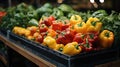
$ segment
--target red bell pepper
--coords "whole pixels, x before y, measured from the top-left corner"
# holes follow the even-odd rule
[[[65,20],[66,21],[62,21],[62,30],[66,30],[70,25],[69,21]]]
[[[87,37],[84,42],[83,41],[82,46],[84,46],[86,52],[89,52],[93,50],[93,49],[92,45],[93,47],[92,43],[89,42]]]
[[[36,38],[36,41],[40,43],[42,43],[44,38],[43,37],[42,35],[38,35]]]
[[[51,24],[52,29],[56,31],[56,30],[61,31],[62,29],[62,23],[60,22],[54,21],[52,25]]]
[[[57,34],[56,41],[58,44],[64,44],[65,45],[70,42],[64,35],[59,34],[58,36]]]
[[[55,21],[55,18],[52,16],[49,17],[40,22],[40,24],[44,24],[49,27],[50,26],[52,25],[53,21]]]
[[[76,31],[68,29],[67,28],[64,32],[66,33],[64,34],[66,38],[72,42],[74,37],[76,33]]]
[[[55,18],[52,16],[51,16],[47,18],[44,23],[45,23],[46,26],[50,26],[54,23],[52,22],[55,21]]]
[[[76,33],[75,31],[69,29],[65,29],[67,30],[61,31],[61,32],[56,38],[56,40],[58,44],[62,44],[66,45],[68,43],[72,42],[74,37]]]
[[[73,39],[73,41],[80,43],[82,43],[84,40],[86,36],[86,34],[78,33],[77,33]]]
[[[89,42],[92,43],[92,44],[98,40],[98,35],[94,33],[87,33],[87,37]]]
[[[40,33],[42,36],[44,38],[47,36],[48,32],[44,32]]]
[[[40,33],[45,32],[49,29],[48,28],[45,24],[39,24],[39,27]]]

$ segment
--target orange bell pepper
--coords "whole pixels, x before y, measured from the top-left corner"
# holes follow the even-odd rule
[[[57,34],[57,32],[52,29],[48,29],[48,31],[46,32],[48,32],[47,36],[55,37]]]
[[[108,30],[104,30],[100,33],[99,38],[100,46],[104,48],[111,47],[114,41],[114,36],[113,32],[112,32]]]

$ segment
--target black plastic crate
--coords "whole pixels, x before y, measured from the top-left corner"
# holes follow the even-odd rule
[[[7,32],[10,31],[2,28],[0,28],[0,34],[4,35],[2,36],[7,36]]]
[[[43,45],[27,39],[25,37],[19,36],[11,32],[9,34],[9,39],[11,39],[17,42],[19,41],[21,45],[23,45],[30,48],[39,54],[45,56],[42,58],[46,60],[50,59],[52,59],[48,61],[54,64],[58,67],[61,67],[60,65],[62,65],[62,67],[81,67],[80,66],[82,67],[91,66],[91,67],[95,65],[103,63],[114,60],[118,59],[118,47],[115,45],[110,48],[97,51],[88,52],[87,54],[87,52],[81,53],[77,55],[73,56],[66,55],[61,53],[62,52],[55,51],[45,46],[43,46]],[[117,44],[115,41],[114,44]]]

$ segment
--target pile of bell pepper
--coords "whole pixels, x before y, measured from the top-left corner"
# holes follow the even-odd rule
[[[114,41],[114,37],[118,37],[119,38],[118,33],[119,35],[120,23],[119,25],[120,17],[120,13],[113,11],[109,14],[104,10],[91,11],[83,12],[74,10],[70,5],[65,4],[61,4],[57,6],[53,6],[52,4],[48,3],[46,3],[40,7],[36,9],[35,10],[34,6],[28,5],[24,3],[22,3],[14,7],[8,8],[6,10],[2,10],[0,13],[0,28],[12,30],[14,33],[27,38],[36,42],[40,43],[49,48],[54,50],[59,51],[65,54],[70,55],[74,55],[79,54],[82,52],[89,52],[95,50],[100,50],[104,48],[108,48],[111,47]],[[115,39],[118,40],[120,40],[119,39]]]
[[[99,50],[103,48],[107,48],[111,47],[114,41],[114,35],[112,31],[106,30],[102,30],[102,22],[97,18],[93,17],[89,17],[87,21],[85,22],[83,21],[81,16],[77,15],[72,15],[70,19],[62,21],[63,20],[58,20],[53,16],[52,15],[48,17],[42,17],[39,22],[39,26],[34,26],[28,27],[25,29],[30,31],[30,33],[26,35],[24,34],[25,37],[36,42],[41,43],[45,46],[46,46],[51,49],[62,52],[63,54],[72,55],[80,54],[82,52],[89,52],[95,50]],[[14,27],[13,30],[13,32],[19,35],[20,35],[20,32],[15,29],[19,27]]]

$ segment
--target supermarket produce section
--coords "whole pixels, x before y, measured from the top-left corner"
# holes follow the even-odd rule
[[[34,63],[39,66],[48,67],[80,67],[78,66],[84,67],[88,67],[88,66],[92,67],[101,64],[119,59],[119,42],[120,36],[118,35],[120,31],[120,13],[113,10],[109,11],[111,12],[109,13],[105,10],[101,9],[92,11],[93,10],[83,11],[77,11],[75,10],[70,6],[66,4],[62,4],[58,6],[53,6],[49,3],[46,3],[42,6],[38,8],[34,8],[32,5],[28,5],[24,3],[22,3],[18,5],[13,7],[8,8],[4,11],[0,13],[3,16],[0,16],[0,40],[4,42],[5,44],[25,57],[30,60]]]

